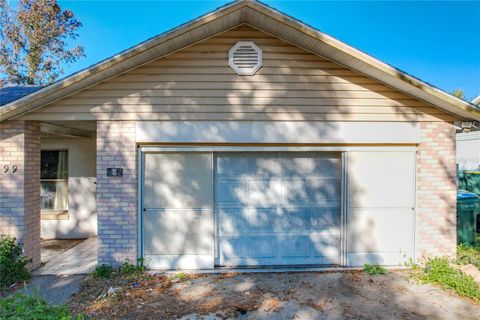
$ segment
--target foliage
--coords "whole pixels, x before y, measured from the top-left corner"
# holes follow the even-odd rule
[[[0,299],[0,312],[2,319],[33,319],[58,320],[56,319],[65,320],[72,320],[70,319],[81,320],[85,318],[82,315],[72,316],[70,311],[66,305],[48,305],[45,299],[41,298],[38,293],[32,296],[24,294],[18,294],[3,298]]]
[[[471,245],[459,244],[457,247],[457,258],[456,262],[462,265],[471,264],[475,265],[479,270],[480,268],[480,236],[477,236],[477,241],[476,245]]]
[[[117,268],[113,267],[105,264],[97,266],[91,273],[93,277],[100,278],[109,278],[117,274],[126,275],[142,274],[144,272],[145,268],[142,261],[140,261],[139,265],[134,265],[129,263],[128,258]]]
[[[377,264],[372,265],[368,264],[364,264],[364,271],[371,275],[377,275],[386,274],[386,269],[381,266]]]
[[[113,267],[109,265],[102,264],[95,267],[95,268],[91,273],[93,277],[102,278],[107,278],[111,277],[114,272],[115,271]]]
[[[130,275],[144,272],[144,266],[141,264],[137,266],[137,265],[130,264],[128,260],[126,260],[119,268],[119,272],[124,275]]]
[[[170,281],[174,281],[175,280],[180,282],[184,282],[184,281],[188,280],[189,276],[185,273],[181,272],[177,272],[179,273],[172,274],[169,278]]]
[[[83,25],[74,15],[72,11],[61,9],[56,0],[19,0],[17,8],[10,7],[5,0],[0,0],[0,73],[7,82],[18,84],[41,85],[53,82],[63,73],[62,63],[72,63],[84,56],[83,47],[79,46],[68,49],[67,41],[78,38],[77,29]]]
[[[22,255],[22,246],[16,243],[17,239],[2,235],[0,238],[0,290],[3,290],[20,281],[24,281],[30,279],[31,275],[26,266],[31,260]]]
[[[458,98],[462,99],[466,99],[465,98],[464,90],[462,89],[456,89],[452,92],[452,96],[453,95]]]
[[[423,281],[440,285],[447,288],[454,290],[457,294],[477,300],[480,300],[480,286],[476,283],[472,277],[452,268],[447,258],[435,258],[427,260],[424,270],[424,274],[419,278]]]

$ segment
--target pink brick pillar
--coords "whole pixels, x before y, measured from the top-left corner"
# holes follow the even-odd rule
[[[128,259],[131,263],[135,263],[137,258],[137,183],[136,160],[135,121],[97,121],[97,202],[98,224],[98,260],[99,264],[117,265]],[[107,168],[123,168],[123,177],[107,177]]]
[[[31,269],[40,265],[40,148],[40,123],[31,121],[7,121],[0,124],[0,234],[9,235],[17,238],[19,242],[24,244],[24,254],[32,259]],[[5,173],[5,166],[9,168]]]
[[[453,125],[445,122],[421,123],[421,142],[418,148],[417,159],[417,199],[416,222],[416,240],[417,258],[437,256],[446,256],[455,257],[456,253],[456,165],[455,142],[455,129]]]

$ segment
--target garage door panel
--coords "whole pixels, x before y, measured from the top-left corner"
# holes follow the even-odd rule
[[[282,154],[283,158],[281,159],[283,172],[282,173],[285,177],[298,178],[321,178],[326,179],[330,178],[337,179],[341,172],[341,160],[337,154],[331,153],[327,153],[323,155],[319,155],[318,153],[293,153],[289,154]]]
[[[279,215],[275,221],[275,231],[284,232],[294,230],[298,232],[303,231],[308,231],[310,228],[310,208],[287,208],[282,211],[282,214]]]
[[[245,157],[245,153],[237,153],[234,152],[226,154],[220,158],[217,158],[216,165],[216,173],[219,178],[223,178],[234,177],[244,179],[252,177],[268,179],[277,175],[280,174],[281,166],[279,159],[276,158],[275,154],[269,153],[255,153],[256,157]]]
[[[144,250],[145,254],[165,255],[182,254],[211,254],[212,246],[212,241],[211,237],[212,231],[212,217],[211,210],[199,211],[188,209],[179,209],[175,210],[149,211],[144,215]]]
[[[375,210],[361,209],[350,210],[349,226],[352,231],[348,234],[349,251],[361,253],[368,252],[403,252],[412,251],[414,243],[414,215],[412,210],[390,209],[379,209]]]
[[[144,208],[211,208],[212,170],[212,162],[210,154],[194,153],[159,153],[145,155],[145,167],[143,195],[144,195]]]
[[[218,264],[228,266],[245,265],[338,264],[340,255],[340,205],[341,183],[341,163],[339,154],[329,154],[329,158],[320,153],[298,153],[279,153],[261,154],[253,153],[217,154],[215,163],[222,168],[216,167],[215,178],[215,190],[219,190],[215,197],[215,203],[219,227],[218,242]],[[232,165],[233,169],[228,172],[228,165]],[[320,237],[330,237],[327,240]]]
[[[311,253],[312,241],[308,235],[298,236],[285,236],[281,238],[280,243],[281,257],[288,258],[302,258],[300,257],[306,258],[310,257]]]
[[[415,152],[352,152],[349,157],[349,199],[351,207],[415,207],[414,193],[415,189]]]
[[[146,263],[152,268],[200,268],[213,267],[214,263],[213,222],[213,205],[212,200],[213,178],[212,153],[189,153],[183,152],[173,153],[167,152],[165,153],[143,153],[143,160],[143,220],[142,224],[143,234],[142,238],[143,252]]]
[[[316,230],[330,228],[340,228],[340,209],[339,205],[334,207],[313,208],[311,211],[310,223],[312,230]]]
[[[349,152],[348,159],[348,168],[349,176],[348,187],[349,207],[347,219],[347,258],[349,266],[359,266],[366,262],[370,263],[389,264],[397,265],[401,262],[406,262],[414,253],[415,215],[415,151],[375,151],[362,152]]]
[[[220,234],[235,234],[249,232],[250,230],[248,219],[248,215],[243,212],[247,209],[241,208],[222,208],[217,210],[219,229]]]
[[[308,204],[324,203],[330,201],[339,200],[339,196],[341,192],[341,181],[337,179],[307,179],[303,180],[288,180],[282,182],[282,199],[287,204],[310,203]]]

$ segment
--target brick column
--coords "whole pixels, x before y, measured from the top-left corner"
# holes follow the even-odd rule
[[[137,258],[137,183],[136,160],[135,121],[97,121],[97,202],[98,224],[98,260],[99,264],[117,265],[128,259],[131,263],[135,263]],[[107,168],[123,168],[123,177],[107,177]]]
[[[421,142],[418,148],[417,159],[417,199],[416,222],[416,244],[417,258],[437,256],[446,256],[455,257],[456,253],[456,169],[455,138],[455,129],[453,125],[445,122],[421,123]]]
[[[13,236],[24,245],[24,254],[32,259],[31,269],[40,265],[40,144],[40,123],[31,121],[7,121],[0,124],[0,234]],[[9,166],[6,173],[5,166]]]

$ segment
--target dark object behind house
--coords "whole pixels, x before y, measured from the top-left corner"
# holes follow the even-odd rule
[[[465,190],[469,191],[478,195],[480,195],[480,171],[474,171],[466,170],[468,171],[463,171]]]
[[[467,244],[474,245],[476,240],[476,229],[477,225],[476,220],[480,205],[480,198],[476,194],[462,190],[458,190],[457,195],[457,234],[458,242],[463,244]]]
[[[4,105],[18,99],[31,93],[41,88],[41,86],[3,86],[5,87],[0,87],[0,106]]]

